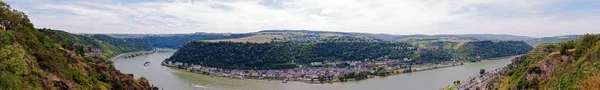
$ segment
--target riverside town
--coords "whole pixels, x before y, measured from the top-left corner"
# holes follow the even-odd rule
[[[299,67],[291,69],[265,70],[251,70],[229,69],[210,67],[189,63],[173,62],[172,61],[164,62],[163,65],[170,67],[207,75],[223,77],[243,79],[266,79],[271,80],[271,79],[288,81],[287,80],[306,82],[307,83],[342,82],[352,80],[359,80],[373,78],[368,75],[377,76],[386,76],[417,71],[446,67],[461,65],[465,64],[465,60],[460,60],[456,59],[451,61],[441,62],[436,64],[432,63],[422,64],[416,64],[410,65],[405,63],[412,61],[408,58],[404,58],[403,60],[393,60],[383,57],[381,58],[368,60],[368,59],[361,61],[350,61],[328,62],[314,62],[310,63],[309,67],[300,65]]]

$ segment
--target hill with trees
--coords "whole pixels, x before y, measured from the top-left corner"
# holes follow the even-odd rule
[[[469,42],[461,46],[457,49],[453,50],[456,54],[457,56],[473,58],[478,58],[485,59],[489,58],[502,57],[514,55],[524,54],[533,49],[533,47],[523,41],[472,41],[474,42]]]
[[[523,54],[532,49],[532,47],[521,41],[507,41],[491,42],[493,41],[470,42],[464,47],[457,50],[431,47],[419,47],[403,42],[315,42],[275,41],[267,43],[243,42],[233,42],[225,41],[217,42],[193,41],[185,45],[181,48],[172,56],[165,61],[192,63],[198,65],[203,65],[212,67],[236,69],[284,69],[297,67],[299,65],[306,65],[312,62],[354,61],[369,60],[385,57],[396,60],[401,60],[405,58],[413,59],[415,63],[433,63],[443,61],[448,61],[460,57],[456,55],[464,55],[464,57],[470,57],[474,58],[478,56],[482,58],[491,58]]]
[[[165,34],[153,35],[149,35],[142,38],[144,38],[148,39],[154,47],[163,48],[179,48],[186,43],[190,41],[205,40],[225,39],[240,38],[246,37],[254,35],[255,34],[250,33],[242,34],[229,34],[225,33],[221,34],[211,33],[196,33],[192,34]]]
[[[149,40],[142,38],[115,38],[105,35],[95,34],[97,35],[78,35],[58,30],[54,30],[43,28],[44,29],[37,29],[44,34],[54,39],[59,42],[60,46],[68,50],[71,50],[76,52],[79,54],[83,55],[87,52],[92,52],[91,49],[95,49],[102,50],[103,58],[108,58],[119,53],[153,49],[152,45],[151,45]]]
[[[336,61],[358,60],[373,59],[386,56],[397,59],[404,58],[409,58],[413,55],[413,51],[407,49],[410,45],[403,43],[382,43],[360,42],[324,42],[318,43],[284,42],[259,43],[243,42],[200,42],[197,41],[186,44],[171,57],[167,61],[181,62],[198,64],[222,68],[247,69],[284,69],[297,67],[297,65],[303,64],[307,64],[311,62]],[[449,60],[451,58],[444,58]]]
[[[363,33],[345,32],[323,31],[301,30],[264,30],[259,32],[234,34],[230,33],[205,33],[201,32],[189,34],[104,34],[106,35],[119,38],[145,38],[149,39],[152,45],[159,48],[179,48],[184,44],[190,41],[205,41],[216,42],[221,41],[244,42],[261,42],[263,43],[273,41],[288,41],[309,42],[332,41],[369,42],[383,42],[387,41],[392,42],[405,42],[413,44],[413,45],[420,44],[427,46],[427,43],[440,41],[455,42],[459,43],[455,48],[460,47],[463,43],[471,41],[524,41],[532,46],[536,46],[543,43],[548,43],[566,41],[576,39],[582,35],[573,35],[537,38],[524,36],[501,34],[450,34],[428,35],[401,35],[379,34]],[[85,34],[86,36],[95,35],[99,35],[97,34]]]
[[[90,53],[86,54],[79,50],[88,47],[95,48],[102,50],[114,51],[114,53],[119,53],[129,50],[140,50],[152,46],[140,47],[132,47],[127,43],[121,43],[117,45],[113,45],[105,42],[113,42],[111,41],[102,41],[98,39],[76,35],[58,31],[39,30],[34,28],[32,24],[24,13],[13,9],[6,3],[0,1],[0,89],[9,90],[38,90],[47,89],[54,90],[58,89],[63,90],[88,90],[92,89],[101,90],[115,89],[119,90],[123,90],[127,89],[131,90],[138,89],[136,90],[158,89],[149,84],[144,78],[140,79],[134,79],[132,75],[124,74],[115,69],[110,63],[97,57],[92,57]],[[110,46],[119,47],[112,49],[101,46]],[[120,40],[118,39],[107,38],[103,40]],[[101,47],[94,47],[94,45],[99,46]]]

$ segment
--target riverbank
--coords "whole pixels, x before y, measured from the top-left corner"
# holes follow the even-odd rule
[[[468,79],[464,80],[458,80],[454,82],[452,84],[440,89],[441,90],[459,90],[468,89],[474,87],[487,87],[484,85],[487,85],[493,82],[492,80],[498,79],[496,80],[502,80],[503,77],[501,77],[505,71],[507,67],[505,66],[503,67],[494,69],[490,71],[488,71],[483,74],[482,74],[475,76],[469,77]],[[518,57],[523,55],[517,55],[515,56],[511,56],[495,58],[493,59],[504,59]],[[488,60],[481,60],[484,61],[490,61]]]
[[[337,64],[342,63],[352,63],[352,66],[344,67],[309,67],[288,69],[266,70],[252,70],[232,69],[218,68],[199,65],[196,65],[189,63],[174,62],[162,60],[160,64],[161,66],[165,66],[171,69],[181,70],[213,77],[221,77],[241,79],[275,80],[281,80],[284,84],[288,81],[295,81],[313,84],[319,84],[341,82],[359,81],[374,78],[385,77],[408,73],[424,71],[444,68],[464,65],[473,63],[486,62],[492,59],[499,59],[515,57],[516,56],[507,56],[505,57],[500,57],[487,59],[476,62],[469,62],[465,60],[446,61],[434,63],[428,63],[409,65],[405,64],[409,62],[405,62],[398,60],[394,60],[354,62],[355,61],[337,62]]]
[[[354,66],[354,71],[344,72],[348,68],[325,68],[321,67],[301,68],[278,70],[235,70],[197,66],[192,67],[183,65],[170,65],[163,61],[161,65],[162,65],[171,69],[178,70],[215,77],[222,77],[242,79],[247,79],[270,80],[285,80],[301,82],[312,84],[337,83],[335,82],[348,82],[365,80],[373,78],[385,77],[408,73],[437,69],[463,65],[469,62],[431,64],[431,63],[419,65],[412,65],[412,67],[416,67],[409,70],[400,68],[392,70],[384,70],[389,73],[381,77],[373,72],[375,71],[368,71],[373,69],[369,67],[361,69],[357,69]],[[363,79],[351,78],[347,78],[339,79],[347,75],[344,74],[353,73],[358,76],[360,71],[367,71],[368,74]],[[314,73],[319,71],[321,74],[312,75],[307,73]],[[303,74],[291,74],[294,73],[298,73],[300,72]],[[332,74],[328,72],[339,72]]]
[[[196,88],[189,86],[192,84],[203,86],[205,90],[369,90],[373,89],[380,90],[436,90],[446,86],[450,83],[457,80],[462,80],[479,74],[479,69],[492,70],[506,65],[511,61],[507,59],[499,60],[490,60],[474,63],[455,66],[408,73],[382,77],[373,77],[370,79],[355,81],[339,82],[319,84],[312,84],[296,81],[290,81],[287,83],[282,83],[282,80],[254,79],[239,79],[205,75],[191,72],[181,69],[173,69],[163,66],[159,63],[172,56],[175,51],[166,51],[158,50],[157,53],[139,56],[134,58],[118,58],[115,62],[115,68],[124,73],[134,74],[136,78],[144,77],[149,80],[150,83],[166,90],[202,90],[202,88]],[[145,68],[141,64],[147,61],[153,62]]]
[[[229,75],[222,75],[218,73],[212,73],[205,71],[197,70],[193,70],[190,68],[181,68],[170,66],[165,65],[163,61],[163,66],[168,68],[171,69],[180,71],[189,72],[202,75],[210,76],[214,78],[222,78],[243,79],[247,79],[266,80],[271,81],[275,80],[284,82],[284,79],[288,79],[290,81],[301,82],[311,84],[322,84],[335,83],[352,82],[366,80],[376,78],[381,78],[393,76],[403,74],[418,72],[437,69],[464,65],[467,64],[471,64],[468,62],[461,64],[441,64],[421,65],[413,65],[417,68],[412,68],[414,69],[408,72],[407,73],[404,69],[390,70],[389,69],[390,74],[385,76],[369,75],[364,79],[346,79],[342,82],[339,78],[335,78],[327,79],[322,82],[320,82],[318,78],[304,78],[300,79],[280,78],[256,77],[257,76],[251,77],[233,77]]]
[[[153,50],[146,50],[140,51],[128,52],[116,55],[115,55],[109,59],[107,59],[111,62],[114,62],[119,58],[126,55],[136,54],[143,53],[154,52],[157,50],[155,49]]]

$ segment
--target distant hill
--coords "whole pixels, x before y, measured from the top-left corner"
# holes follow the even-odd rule
[[[529,44],[533,46],[537,46],[544,43],[548,43],[561,42],[566,41],[579,39],[579,38],[584,35],[564,35],[566,36],[561,36],[547,37],[537,38],[533,39],[525,40]]]
[[[379,42],[383,41],[398,42],[407,42],[416,45],[428,45],[439,41],[448,42],[455,42],[459,43],[455,48],[459,47],[466,42],[475,41],[524,41],[533,46],[536,46],[542,43],[556,42],[572,40],[577,38],[582,35],[574,35],[538,38],[524,36],[501,34],[450,34],[428,35],[422,35],[418,34],[414,35],[401,35],[379,34],[348,32],[323,31],[305,30],[263,30],[258,32],[234,34],[228,33],[205,33],[201,32],[188,34],[106,34],[106,35],[119,38],[148,38],[151,42],[153,46],[161,48],[178,48],[190,41],[203,40],[213,42],[221,41],[244,42],[259,42],[284,41],[318,42],[319,41],[360,41]]]
[[[465,37],[474,38],[478,40],[488,40],[505,41],[521,41],[525,40],[534,39],[533,37],[523,36],[512,35],[502,34],[463,34],[461,35],[457,35],[460,37]]]
[[[383,34],[379,34],[363,33],[350,33],[358,36],[368,37],[382,40],[387,41],[396,41],[400,39],[401,38],[405,37],[405,35],[397,35]]]
[[[448,38],[454,39],[473,40],[478,40],[483,41],[487,40],[498,41],[520,41],[534,39],[533,37],[523,36],[514,35],[500,34],[449,34],[429,35],[422,35],[418,34],[414,35],[400,35],[380,34],[360,33],[350,33],[355,35],[368,37],[389,41],[396,41],[405,39],[410,38],[434,39],[450,39]]]
[[[192,34],[166,34],[150,35],[142,37],[145,38],[151,41],[151,43],[154,47],[163,48],[179,48],[186,43],[191,41],[202,40],[209,40],[224,39],[241,38],[251,36],[255,34],[253,33],[237,34],[221,33],[223,34],[213,33],[196,33]]]
[[[104,34],[102,35],[106,35],[117,38],[142,38],[144,37],[154,35],[152,34]],[[92,35],[99,35],[97,34],[82,34],[87,36]]]

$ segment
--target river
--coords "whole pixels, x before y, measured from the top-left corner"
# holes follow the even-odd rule
[[[148,55],[144,55],[126,59],[122,57],[118,58],[114,64],[117,69],[124,73],[134,74],[135,78],[145,77],[152,84],[166,90],[437,90],[446,86],[457,80],[464,80],[469,77],[478,75],[480,69],[491,70],[502,67],[510,63],[510,61],[513,57],[504,59],[483,61],[483,62],[464,64],[466,65],[431,70],[416,72],[385,77],[375,78],[359,81],[348,82],[328,84],[308,84],[300,82],[293,82],[283,83],[279,80],[270,80],[238,79],[234,79],[219,77],[213,77],[167,68],[160,65],[163,60],[173,55],[174,50],[164,49],[159,49],[156,53]],[[148,60],[152,63],[145,68],[144,68],[142,64]],[[193,88],[191,84],[197,85]]]

